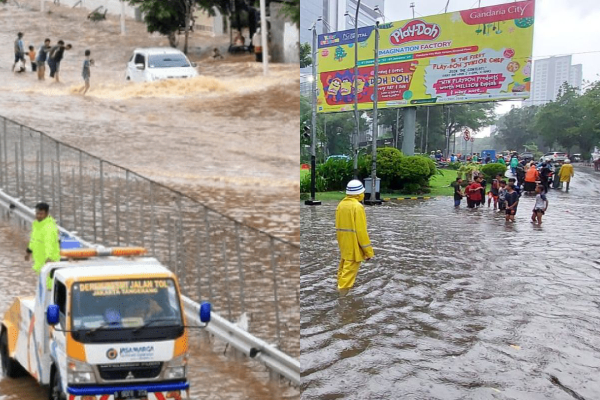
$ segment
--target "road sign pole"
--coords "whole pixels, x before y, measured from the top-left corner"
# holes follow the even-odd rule
[[[316,22],[313,26],[312,56],[313,60],[312,65],[312,78],[313,78],[311,86],[312,90],[312,108],[311,131],[311,145],[310,149],[311,159],[311,199],[305,201],[305,205],[320,205],[321,201],[315,201],[316,191],[316,138],[317,124],[316,120],[317,108],[317,71],[316,67],[317,55],[317,39]]]

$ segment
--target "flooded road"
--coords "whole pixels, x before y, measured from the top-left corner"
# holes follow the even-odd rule
[[[522,196],[515,224],[505,223],[504,216],[487,209],[455,210],[450,197],[421,201],[413,201],[366,208],[369,230],[376,258],[363,264],[358,274],[357,285],[347,297],[339,299],[335,289],[338,254],[334,228],[336,203],[301,208],[301,351],[303,399],[584,399],[600,399],[600,292],[597,287],[600,277],[599,223],[600,217],[600,175],[585,167],[577,168],[570,193],[551,191],[548,197],[550,205],[541,228],[529,223],[534,198]]]
[[[189,368],[191,388],[191,399],[294,399],[299,397],[297,390],[269,383],[267,374],[250,370],[245,364],[222,355],[223,347],[220,343],[216,343],[216,352],[212,348],[213,344],[207,342],[205,338],[195,334],[191,340],[191,354]],[[13,301],[15,297],[33,295],[35,288],[35,276],[28,263],[23,261],[24,250],[27,246],[28,240],[27,233],[20,230],[10,222],[0,218],[0,313],[2,317]],[[47,389],[41,388],[33,378],[25,377],[14,379],[3,377],[0,370],[0,400],[41,400],[47,398]]]
[[[166,37],[147,33],[145,24],[127,20],[127,36],[121,36],[118,17],[110,16],[107,21],[93,22],[87,19],[87,10],[46,4],[47,13],[39,13],[39,0],[22,0],[20,9],[13,3],[0,6],[0,54],[8,55],[0,60],[0,115],[44,132],[57,139],[175,188],[230,216],[288,240],[299,243],[298,176],[299,65],[271,64],[269,77],[263,77],[261,64],[254,62],[252,55],[232,56],[225,54],[225,60],[214,61],[207,58],[207,52],[215,46],[223,47],[230,37],[214,37],[195,31],[190,40],[190,59],[198,62],[199,77],[193,79],[164,81],[151,83],[133,83],[125,81],[125,67],[135,47],[168,46]],[[37,80],[32,72],[11,74],[13,41],[18,31],[24,31],[24,44],[38,46],[48,36],[54,45],[59,38],[73,45],[73,50],[67,51],[61,65],[61,83]],[[91,50],[95,65],[92,69],[91,89],[85,98],[77,92],[82,88],[81,69],[85,49]]]

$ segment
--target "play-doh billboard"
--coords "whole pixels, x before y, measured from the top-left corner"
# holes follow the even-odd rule
[[[530,93],[532,64],[531,60],[534,23],[535,0],[526,0],[384,24],[379,27],[378,107],[385,108],[481,101],[527,99]],[[317,110],[324,113],[353,110],[355,91],[354,87],[355,73],[355,30],[348,30],[318,35],[318,99]],[[357,92],[359,109],[372,109],[374,96],[374,69],[375,27],[363,27],[358,30],[358,59]]]

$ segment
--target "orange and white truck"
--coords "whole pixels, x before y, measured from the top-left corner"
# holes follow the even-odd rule
[[[160,400],[189,398],[189,384],[187,379],[188,341],[188,328],[198,328],[187,326],[178,281],[175,275],[153,257],[143,257],[145,250],[141,248],[117,248],[113,249],[74,249],[61,251],[61,261],[47,263],[42,269],[34,297],[18,297],[3,317],[0,336],[0,351],[3,372],[10,377],[16,377],[26,372],[33,376],[40,384],[48,386],[48,398],[52,400]],[[200,327],[205,327],[210,322],[211,304],[203,303],[200,308]]]

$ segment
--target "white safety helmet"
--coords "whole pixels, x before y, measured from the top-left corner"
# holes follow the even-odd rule
[[[346,186],[346,194],[355,195],[359,194],[364,193],[365,189],[365,188],[362,183],[362,182],[357,179],[352,179]]]
[[[346,194],[349,195],[357,195],[362,194],[365,190],[365,189],[361,181],[357,180],[351,180],[347,185],[346,190]]]
[[[570,159],[566,159],[565,158],[564,163],[569,164],[571,162]]]

